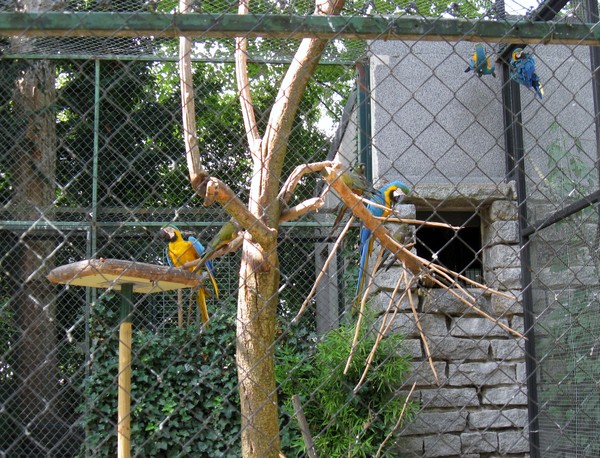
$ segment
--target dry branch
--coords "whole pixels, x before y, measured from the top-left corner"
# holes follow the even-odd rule
[[[420,322],[420,318],[418,314],[412,297],[412,293],[409,286],[407,284],[407,292],[410,306],[415,320],[415,324],[419,332],[421,339],[423,343],[427,358],[437,384],[439,387],[440,383],[439,378],[436,370],[434,366],[429,346],[427,342],[426,337]]]
[[[280,191],[278,197],[281,203],[285,205],[289,202],[297,185],[303,176],[310,173],[319,172],[328,167],[332,166],[336,163],[329,161],[306,164],[302,164],[296,167],[288,177]]]
[[[361,301],[360,305],[360,309],[358,313],[358,317],[355,329],[355,332],[349,355],[344,370],[344,376],[348,373],[356,347],[358,340],[360,329],[364,315],[366,302],[369,295],[371,289],[374,283],[374,279],[377,271],[381,263],[384,251],[383,247],[379,252],[376,262],[371,275],[369,279],[369,282]],[[366,275],[365,271],[362,275]]]
[[[396,423],[390,432],[386,437],[379,447],[377,452],[375,458],[378,458],[381,454],[383,450],[384,446],[392,436],[399,428],[403,418],[410,398],[416,386],[416,382],[414,382],[406,398],[398,419]]]
[[[211,194],[216,202],[223,206],[224,210],[246,229],[252,235],[253,239],[262,246],[267,246],[270,241],[275,237],[275,231],[267,226],[251,212],[226,184],[214,177],[209,177],[207,181],[207,190],[211,190]]]
[[[354,216],[351,217],[337,239],[328,257],[315,281],[315,282],[312,288],[297,314],[291,322],[292,325],[298,321],[304,312],[309,302],[312,298],[318,286],[329,266],[336,253],[337,249],[347,233],[352,224],[354,220]]]
[[[307,452],[308,458],[317,458],[314,441],[307,421],[302,407],[301,401],[298,395],[294,394],[292,397],[292,401],[294,408],[295,415],[299,423],[301,432]]]
[[[401,223],[405,224],[414,225],[436,227],[444,228],[457,231],[461,229],[461,227],[453,226],[446,223],[427,221],[413,219],[399,218],[391,217],[381,217],[377,218],[377,219],[392,223]],[[365,199],[369,204],[383,208],[387,208],[370,201]],[[391,216],[396,212],[392,210]]]
[[[280,222],[284,222],[294,220],[299,218],[308,213],[313,211],[317,211],[324,205],[324,201],[322,196],[309,199],[303,202],[283,211],[280,218]]]
[[[191,49],[192,45],[191,38],[180,37],[179,54],[179,61],[180,83],[182,107],[183,132],[187,163],[190,176],[190,181],[193,189],[196,190],[208,175],[202,165],[196,133],[196,125],[193,81],[191,67]],[[190,4],[189,0],[180,0],[179,7],[181,15],[190,12]]]
[[[399,307],[396,307],[388,321],[388,316],[389,316],[395,301],[395,298],[399,291],[401,285],[406,276],[406,271],[403,271],[397,282],[385,312],[382,317],[382,321],[374,344],[367,358],[365,368],[358,383],[353,390],[354,394],[358,391],[364,382],[369,371],[377,349],[382,340],[386,335],[398,312]],[[400,303],[406,294],[406,290],[400,297],[398,301]]]

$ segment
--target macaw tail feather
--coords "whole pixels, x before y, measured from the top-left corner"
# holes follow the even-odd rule
[[[206,270],[208,274],[215,293],[215,297],[219,300],[219,291],[216,280],[214,276],[214,268],[211,261],[207,261],[209,262],[206,262]]]
[[[207,325],[209,318],[206,302],[206,293],[203,287],[198,288],[197,303],[199,310],[202,322]]]
[[[544,91],[542,86],[540,82],[539,81],[535,81],[537,82],[534,82],[533,86],[537,95],[540,99],[543,99]]]
[[[365,278],[368,270],[369,258],[372,251],[374,239],[371,236],[368,241],[364,245],[361,249],[361,255],[359,267],[357,286],[356,295],[355,301],[353,307],[353,312],[358,301],[359,304],[361,300],[364,287]]]

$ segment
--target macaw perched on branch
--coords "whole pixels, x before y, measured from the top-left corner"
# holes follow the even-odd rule
[[[201,261],[193,270],[194,273],[204,265],[210,263],[212,265],[211,261],[207,261],[212,254],[235,239],[242,227],[233,219],[223,225],[219,231],[208,244],[207,248],[203,253]]]
[[[189,236],[188,240],[184,240],[181,233],[177,227],[173,225],[167,225],[159,230],[159,236],[168,242],[168,246],[165,250],[165,255],[168,265],[172,267],[180,267],[187,263],[198,259],[204,254],[205,250],[204,246],[193,236]],[[203,323],[207,323],[209,318],[206,302],[206,296],[207,294],[205,286],[200,286],[198,290],[197,302]],[[216,298],[219,297],[218,287],[214,275],[214,269],[211,261],[205,263],[206,269],[214,289]],[[194,266],[187,269],[195,272]]]
[[[539,98],[542,99],[544,92],[539,78],[535,71],[535,60],[530,54],[525,52],[522,48],[516,48],[512,54],[510,64],[511,78],[520,84],[528,88],[533,88]]]
[[[486,54],[483,45],[477,44],[475,47],[475,51],[471,59],[469,67],[465,71],[465,73],[472,70],[476,73],[478,77],[482,77],[484,75],[491,74],[494,78],[496,77],[495,70],[495,65],[492,65],[490,59]]]
[[[346,170],[341,174],[340,178],[351,190],[355,194],[361,196],[365,195],[370,196],[377,192],[367,180],[365,173],[366,167],[364,163],[358,163],[350,170]],[[343,202],[332,227],[332,233],[337,228],[341,221],[347,210],[347,206]]]
[[[391,210],[398,200],[396,193],[399,190],[405,194],[409,194],[410,190],[401,180],[396,180],[385,185],[376,191],[371,200],[375,203],[386,207],[387,210],[371,204],[367,205],[367,209],[376,217],[385,217],[390,214]],[[360,237],[360,247],[359,245],[360,259],[356,295],[357,299],[361,296],[364,284],[364,280],[368,267],[368,261],[373,248],[373,239],[371,231],[367,227],[362,227]]]

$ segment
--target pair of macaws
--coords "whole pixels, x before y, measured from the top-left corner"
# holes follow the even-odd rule
[[[169,266],[174,267],[180,267],[194,260],[201,259],[200,263],[195,266],[188,267],[188,271],[197,272],[204,267],[209,277],[213,287],[215,295],[218,299],[219,295],[218,287],[214,275],[214,267],[212,261],[208,260],[211,254],[234,239],[237,234],[237,226],[232,222],[227,222],[218,233],[211,241],[206,250],[199,240],[192,236],[185,240],[180,231],[175,225],[171,224],[164,226],[159,232],[159,236],[168,242],[165,252],[165,257]],[[198,288],[197,303],[203,323],[208,323],[209,317],[206,303],[207,291],[203,284]]]
[[[535,60],[530,54],[525,52],[522,48],[517,48],[513,50],[509,64],[511,78],[518,83],[535,91],[537,96],[542,100],[544,92],[539,78],[535,71]],[[495,77],[495,67],[491,62],[489,56],[486,55],[483,45],[477,44],[475,47],[475,51],[468,67],[464,72],[474,71],[479,76],[490,74]]]

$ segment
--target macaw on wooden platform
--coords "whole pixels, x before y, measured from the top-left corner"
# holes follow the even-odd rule
[[[410,190],[406,184],[399,180],[395,180],[378,189],[372,196],[371,200],[375,203],[386,207],[386,209],[371,204],[367,205],[367,209],[376,217],[385,217],[389,215],[391,210],[398,200],[396,193],[399,190],[405,194],[409,194]],[[357,299],[361,297],[364,284],[364,280],[368,267],[368,261],[372,251],[374,238],[372,236],[372,232],[367,228],[363,226],[361,229],[359,250],[360,254],[360,258],[356,296]]]
[[[168,265],[174,267],[181,267],[187,263],[199,259],[204,254],[205,249],[198,239],[190,235],[185,241],[180,231],[176,226],[170,224],[163,227],[159,232],[159,236],[169,242],[165,250],[165,255]],[[197,302],[203,323],[207,323],[209,318],[206,302],[207,293],[206,289],[203,285],[198,288]],[[216,298],[219,297],[218,287],[214,275],[214,269],[211,261],[205,262],[205,267],[214,289]],[[187,269],[195,272],[195,265]]]

